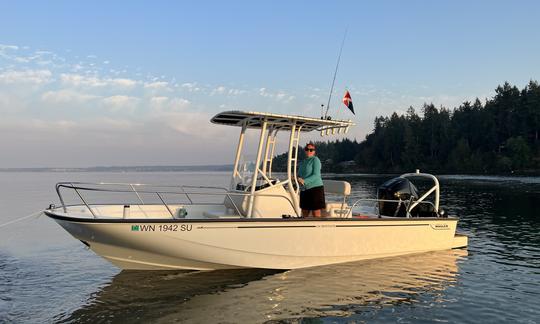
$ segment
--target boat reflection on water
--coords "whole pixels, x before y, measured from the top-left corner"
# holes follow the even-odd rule
[[[202,322],[261,322],[277,320],[322,317],[347,317],[364,313],[375,312],[388,306],[395,307],[423,302],[430,304],[444,301],[445,289],[455,285],[459,276],[459,262],[468,255],[466,250],[447,250],[382,259],[284,271],[250,269],[195,272],[164,271],[160,272],[136,271],[124,271],[115,276],[110,284],[94,294],[87,305],[68,315],[60,314],[56,319],[63,322],[96,322],[137,321],[168,322],[179,321]]]

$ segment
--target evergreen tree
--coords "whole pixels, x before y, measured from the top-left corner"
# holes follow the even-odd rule
[[[373,131],[360,143],[346,139],[330,142],[316,142],[319,157],[323,163],[323,171],[346,172],[397,172],[410,171],[417,168],[434,172],[474,173],[540,172],[540,86],[537,81],[532,81],[521,91],[507,82],[496,88],[494,97],[483,103],[477,98],[472,102],[466,101],[452,111],[445,107],[436,108],[433,102],[422,106],[422,115],[418,115],[413,107],[409,107],[405,116],[394,113],[389,117],[381,116],[375,117]],[[286,164],[286,155],[279,155],[273,165]],[[355,166],[345,162],[355,160]]]

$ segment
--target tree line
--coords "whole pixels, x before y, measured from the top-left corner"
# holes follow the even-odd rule
[[[380,116],[375,118],[373,131],[361,142],[348,139],[325,142],[316,142],[317,154],[323,163],[323,172],[359,172],[398,173],[419,169],[431,172],[489,174],[514,173],[540,173],[540,84],[532,80],[521,90],[507,82],[496,88],[494,97],[483,102],[477,98],[472,102],[467,101],[452,110],[442,106],[438,108],[432,103],[424,104],[419,115],[411,105],[405,114],[393,113],[390,117]],[[275,170],[286,170],[286,154],[281,154],[274,159]],[[303,154],[299,154],[299,158],[303,159]]]

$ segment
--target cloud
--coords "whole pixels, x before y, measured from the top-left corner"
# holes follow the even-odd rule
[[[285,99],[288,96],[284,93],[278,93],[277,95],[276,93],[276,98],[278,101],[281,100]]]
[[[143,146],[154,151],[146,159],[152,163],[158,159],[154,156],[165,156],[164,163],[170,163],[170,146],[178,145],[194,154],[188,155],[174,151],[174,161],[203,160],[219,163],[214,152],[209,152],[203,147],[217,143],[222,152],[227,151],[231,136],[237,136],[237,128],[213,126],[208,119],[220,109],[240,109],[247,106],[260,106],[262,110],[281,112],[288,110],[288,103],[296,99],[287,91],[257,87],[253,88],[236,87],[232,84],[214,84],[175,79],[164,76],[154,77],[146,71],[115,65],[105,58],[82,55],[75,57],[71,53],[71,59],[65,59],[50,51],[35,51],[12,45],[0,45],[0,109],[3,115],[0,119],[0,129],[3,133],[0,142],[10,155],[14,156],[21,151],[34,151],[45,143],[57,143],[59,139],[76,152],[84,147],[82,155],[75,154],[68,160],[60,159],[53,154],[27,163],[34,165],[49,163],[67,163],[71,165],[78,159],[84,163],[93,164],[136,161],[126,156]],[[86,154],[87,148],[99,145],[108,146],[110,150],[100,155]],[[22,161],[30,161],[19,156],[9,161],[0,161],[0,165],[15,165]],[[17,146],[9,143],[8,138],[19,138]],[[42,115],[46,120],[35,119]],[[69,107],[70,109],[57,109],[57,107]]]
[[[197,92],[201,90],[201,89],[197,84],[196,82],[191,83],[189,82],[181,84],[181,87],[188,90],[190,92]]]
[[[9,59],[7,60],[13,59],[13,52],[18,50],[19,48],[18,46],[14,45],[12,45],[0,44],[0,58]]]
[[[101,78],[94,76],[87,76],[80,74],[61,74],[60,78],[63,84],[76,87],[82,86],[95,87],[108,87],[112,86],[116,87],[131,88],[138,84],[138,81],[126,78]]]
[[[114,111],[121,110],[127,110],[131,111],[135,110],[136,106],[139,102],[140,100],[139,98],[123,95],[113,95],[115,96],[110,96],[103,99],[103,103]]]
[[[245,90],[233,88],[229,88],[225,86],[221,85],[219,86],[218,86],[213,89],[212,90],[210,94],[212,96],[217,95],[221,95],[236,96],[241,95],[247,93],[247,91]]]
[[[165,81],[155,81],[153,82],[145,83],[144,86],[144,88],[149,89],[168,89],[168,87],[169,83]]]
[[[219,86],[217,87],[212,90],[210,95],[222,94],[225,93],[226,89],[227,88],[223,86]]]
[[[209,140],[225,140],[219,137],[223,134],[222,130],[209,123],[210,116],[204,113],[193,111],[184,111],[182,112],[173,112],[165,115],[157,116],[156,117],[155,121],[160,124],[164,124],[171,130],[177,133],[194,138]]]
[[[30,52],[28,47],[25,46],[21,48],[17,46],[13,45],[4,45],[0,44],[0,58],[20,66],[26,65],[27,68],[32,67],[32,65],[61,67],[65,66],[66,59],[50,51],[40,50]]]
[[[54,91],[48,91],[42,94],[41,98],[44,102],[53,103],[70,103],[75,104],[75,103],[79,104],[87,102],[94,99],[99,98],[99,96],[83,93],[67,89],[62,90]]]
[[[154,105],[161,105],[165,103],[169,100],[169,98],[164,96],[155,96],[150,99],[151,104]]]
[[[173,98],[170,103],[170,107],[174,110],[179,110],[187,108],[190,104],[190,101],[186,99],[182,98]]]
[[[12,45],[0,44],[0,50],[18,50],[19,48],[18,46],[14,45]]]
[[[108,79],[108,80],[111,85],[129,88],[133,87],[138,84],[138,82],[134,80],[125,78],[117,78],[113,79]]]
[[[245,90],[237,89],[229,89],[228,91],[228,95],[236,96],[239,95],[245,94],[246,92]]]
[[[88,78],[82,75],[74,74],[61,74],[60,78],[63,83],[67,85],[73,86],[88,85],[94,86],[99,83],[98,82],[98,78]],[[103,84],[98,84],[101,85]]]
[[[277,93],[268,92],[266,88],[262,88],[258,89],[258,94],[263,97],[268,98],[274,99],[277,101],[285,103],[289,103],[295,99],[296,97],[292,95],[290,95],[285,92],[281,91],[275,92]]]
[[[38,50],[34,52],[37,55],[54,55],[54,53],[50,51],[40,50]]]
[[[189,100],[179,97],[171,98],[163,96],[155,96],[150,99],[150,105],[153,110],[153,112],[159,115],[166,114],[177,113],[181,112],[184,113],[185,109],[189,107],[191,103]]]
[[[52,73],[46,69],[41,70],[13,70],[0,73],[0,83],[14,84],[17,83],[44,84],[51,81]]]

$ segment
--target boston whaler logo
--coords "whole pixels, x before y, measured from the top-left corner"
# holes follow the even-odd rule
[[[432,229],[437,230],[446,230],[450,229],[448,224],[442,223],[444,224],[432,224],[430,225]]]

